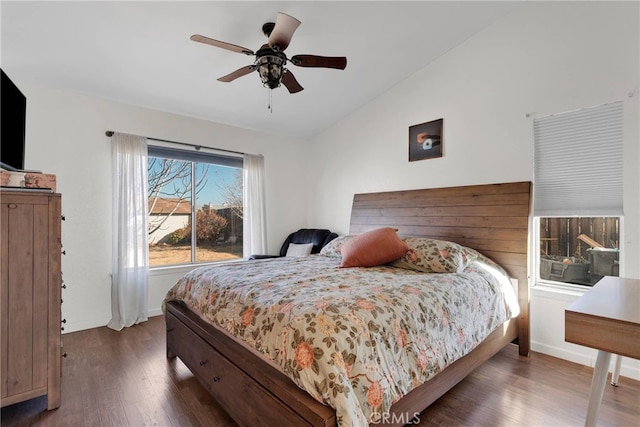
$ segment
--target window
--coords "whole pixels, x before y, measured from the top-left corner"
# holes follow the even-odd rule
[[[622,220],[618,217],[541,217],[539,221],[540,262],[539,279],[582,285],[592,286],[605,275],[618,276],[619,272],[620,224]]]
[[[170,148],[149,146],[148,174],[149,232],[149,263],[150,267],[220,261],[243,258],[243,158],[215,154],[178,150]]]
[[[538,279],[582,285],[592,286],[605,275],[619,276],[620,247],[623,219],[622,201],[623,187],[623,102],[616,102],[595,107],[534,119],[534,214],[538,236],[535,240],[539,246],[538,267]]]

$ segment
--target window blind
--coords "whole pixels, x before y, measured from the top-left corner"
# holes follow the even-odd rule
[[[534,216],[617,216],[623,214],[623,101],[540,118],[534,120]]]

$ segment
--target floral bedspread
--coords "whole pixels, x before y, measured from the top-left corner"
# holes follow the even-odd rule
[[[300,387],[318,400],[335,408],[339,426],[365,426],[380,419],[397,400],[473,349],[499,325],[518,314],[513,291],[506,276],[500,276],[480,259],[470,263],[462,273],[426,274],[389,266],[369,268],[337,268],[341,259],[318,255],[302,258],[277,258],[198,268],[187,274],[168,292],[165,301],[180,300],[207,321],[217,325],[251,346],[271,360]]]

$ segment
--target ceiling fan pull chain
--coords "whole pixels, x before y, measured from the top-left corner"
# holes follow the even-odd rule
[[[270,88],[268,91],[268,109],[270,110],[271,114],[273,113],[272,102],[272,91]]]

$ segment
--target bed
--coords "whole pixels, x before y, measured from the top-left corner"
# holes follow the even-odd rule
[[[527,246],[531,187],[529,182],[509,183],[354,195],[349,235],[358,235],[385,227],[394,227],[405,242],[420,241],[425,238],[461,245],[465,269],[429,275],[409,269],[386,265],[370,268],[338,268],[340,260],[330,255],[340,242],[307,259],[287,259],[265,260],[196,270],[173,287],[165,301],[168,357],[179,357],[223,407],[241,425],[284,425],[343,426],[375,424],[404,425],[504,346],[517,340],[521,356],[529,353]],[[493,265],[490,259],[498,263],[517,284],[516,308],[490,309],[504,317],[482,315],[482,322],[470,316],[469,323],[484,324],[484,331],[472,331],[467,324],[453,329],[446,318],[429,308],[410,329],[400,311],[418,313],[422,296],[443,286],[435,284],[424,291],[411,281],[421,281],[432,275],[451,282],[460,295],[436,297],[462,305],[466,298],[473,307],[489,305],[476,286],[487,281],[486,287],[505,287],[503,280],[479,277],[484,274],[478,266]],[[420,353],[425,335],[420,324],[430,322],[456,332],[459,345],[441,344],[442,353]],[[313,294],[316,313],[298,307],[296,296]],[[229,302],[219,302],[217,297],[231,289],[240,305],[234,308]],[[197,279],[213,277],[220,288],[210,288]],[[363,287],[341,285],[345,274]],[[347,329],[347,339],[322,330]],[[465,273],[477,278],[468,285],[459,283]],[[270,301],[271,306],[255,306],[256,297]],[[368,362],[359,363],[357,359],[378,361],[389,370]],[[370,329],[387,331],[376,339]],[[391,357],[382,352],[380,346],[393,349]],[[278,339],[266,338],[271,331],[278,331]],[[357,334],[370,334],[371,339],[356,339]],[[354,300],[345,300],[348,293],[354,294]],[[259,288],[250,288],[253,279]],[[392,303],[383,306],[385,297]],[[293,295],[283,294],[287,288]]]

